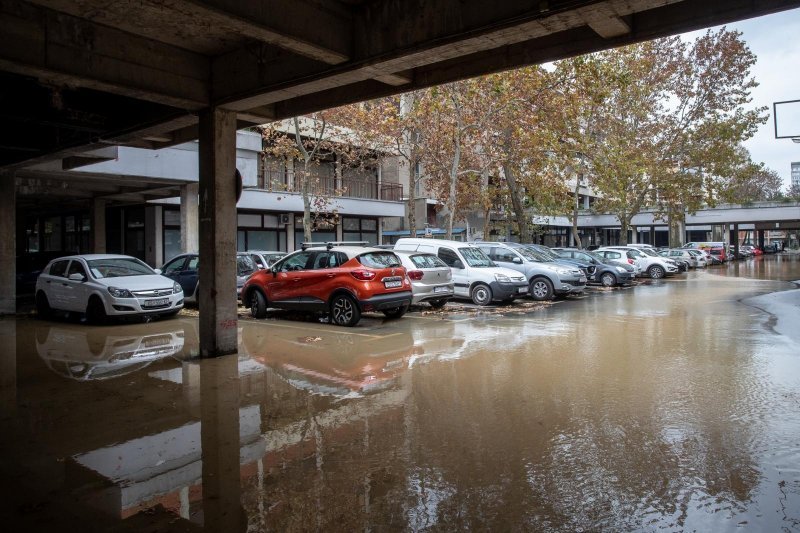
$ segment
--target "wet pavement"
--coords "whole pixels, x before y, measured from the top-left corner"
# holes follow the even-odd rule
[[[800,256],[762,258],[614,291],[600,291],[525,311],[412,314],[394,322],[371,317],[352,329],[284,318],[240,322],[240,355],[197,361],[197,320],[188,318],[96,328],[69,321],[0,320],[0,523],[5,531],[365,531],[423,530],[568,531],[795,531],[800,527],[800,291],[789,281],[800,279]]]

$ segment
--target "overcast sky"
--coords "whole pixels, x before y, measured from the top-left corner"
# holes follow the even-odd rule
[[[753,138],[745,143],[751,154],[754,161],[761,162],[779,173],[784,180],[784,188],[788,187],[790,180],[790,162],[800,160],[800,144],[793,143],[790,139],[775,139],[772,105],[776,101],[800,100],[800,17],[800,8],[776,14],[727,25],[728,29],[736,29],[742,33],[751,50],[757,55],[758,59],[753,71],[756,80],[760,85],[753,92],[753,105],[769,107],[770,119]],[[783,131],[789,127],[786,123],[779,121],[779,130]],[[794,130],[800,135],[800,124],[796,124]]]

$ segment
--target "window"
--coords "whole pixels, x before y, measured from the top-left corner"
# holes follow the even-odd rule
[[[145,275],[153,275],[154,271],[147,265],[139,260],[123,258],[113,258],[111,259],[97,259],[88,261],[88,266],[96,279],[106,278]]]
[[[257,270],[256,265],[252,258],[248,255],[237,255],[237,273],[239,276],[248,275]]]
[[[184,258],[178,258],[168,263],[163,267],[162,272],[165,274],[173,274],[179,272],[183,270],[183,266],[187,260]]]
[[[65,277],[66,270],[69,263],[69,260],[63,260],[61,261],[57,261],[50,266],[49,274],[54,276]]]
[[[193,256],[189,258],[186,268],[186,270],[198,270],[199,268],[199,256]]]
[[[278,270],[282,272],[301,270],[305,270],[311,256],[311,252],[300,252],[293,255],[289,256],[283,261],[279,263]]]
[[[86,271],[81,263],[77,260],[73,260],[70,264],[69,268],[67,272],[67,277],[69,277],[73,274],[77,273],[82,275],[84,279],[87,279]]]
[[[267,266],[259,255],[255,254],[251,254],[250,256],[257,266],[258,267],[262,269],[266,268]]]
[[[454,267],[456,263],[460,261],[458,255],[452,250],[448,248],[440,248],[438,252],[438,256],[446,265],[450,267]]]
[[[489,258],[480,248],[470,247],[459,248],[459,250],[469,266],[478,268],[483,267],[491,267],[495,266]]]
[[[370,244],[377,244],[378,235],[377,231],[378,227],[377,219],[369,218],[342,217],[343,241],[364,241]]]
[[[434,255],[428,254],[421,254],[419,255],[414,255],[410,256],[412,263],[418,268],[436,268],[447,267],[447,265],[440,259]]]
[[[334,268],[338,266],[342,263],[341,258],[342,254],[339,252],[318,252],[315,258],[313,268],[318,269]]]
[[[372,268],[381,268],[398,267],[402,265],[395,254],[391,252],[369,252],[359,256],[359,262],[363,265]]]

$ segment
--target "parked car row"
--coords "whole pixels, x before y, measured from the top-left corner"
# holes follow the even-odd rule
[[[391,319],[403,316],[410,305],[424,303],[438,309],[454,298],[466,300],[480,306],[526,298],[540,301],[583,292],[589,282],[608,287],[630,284],[637,275],[658,279],[694,268],[702,268],[714,262],[713,251],[698,248],[656,249],[646,245],[608,246],[589,251],[571,248],[549,248],[541,245],[500,242],[462,242],[423,238],[402,238],[392,247],[373,247],[361,242],[308,243],[296,252],[259,251],[237,252],[237,294],[254,318],[265,318],[268,307],[329,315],[332,323],[344,326],[357,325],[363,312],[378,311]],[[36,281],[36,307],[43,317],[55,310],[83,312],[91,322],[102,322],[108,316],[177,314],[186,302],[197,302],[199,282],[199,254],[181,254],[169,260],[161,269],[154,270],[136,258],[118,255],[89,255],[61,257],[50,262]]]

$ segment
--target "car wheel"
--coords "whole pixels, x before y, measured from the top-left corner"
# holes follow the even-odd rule
[[[651,279],[660,279],[665,276],[665,272],[664,268],[658,265],[653,265],[648,269],[648,273]]]
[[[549,279],[543,278],[536,278],[530,282],[530,295],[532,299],[539,301],[550,300],[553,296],[553,286]]]
[[[617,284],[617,280],[613,273],[609,272],[604,272],[600,278],[600,282],[602,286],[607,287],[612,287]]]
[[[481,306],[486,306],[490,304],[492,300],[492,292],[490,287],[484,284],[479,283],[472,289],[471,298],[474,304]]]
[[[384,315],[388,318],[395,319],[402,317],[406,312],[408,310],[408,306],[403,306],[395,308],[382,311]]]
[[[266,317],[266,313],[267,305],[265,296],[260,292],[262,291],[256,289],[251,291],[249,298],[249,304],[251,316],[255,318],[262,319]]]
[[[52,314],[52,310],[49,304],[49,300],[43,291],[39,291],[36,296],[35,306],[36,304],[37,315],[41,318],[49,318]]]
[[[433,300],[428,302],[431,307],[435,309],[439,309],[443,307],[444,307],[447,302],[447,300],[441,299],[439,300]]]
[[[99,297],[95,296],[90,299],[85,313],[88,322],[92,324],[102,324],[106,322],[107,318],[105,307]]]
[[[360,312],[356,303],[351,296],[344,294],[339,294],[332,299],[331,306],[331,319],[334,324],[342,326],[351,327],[358,323],[360,319]]]

